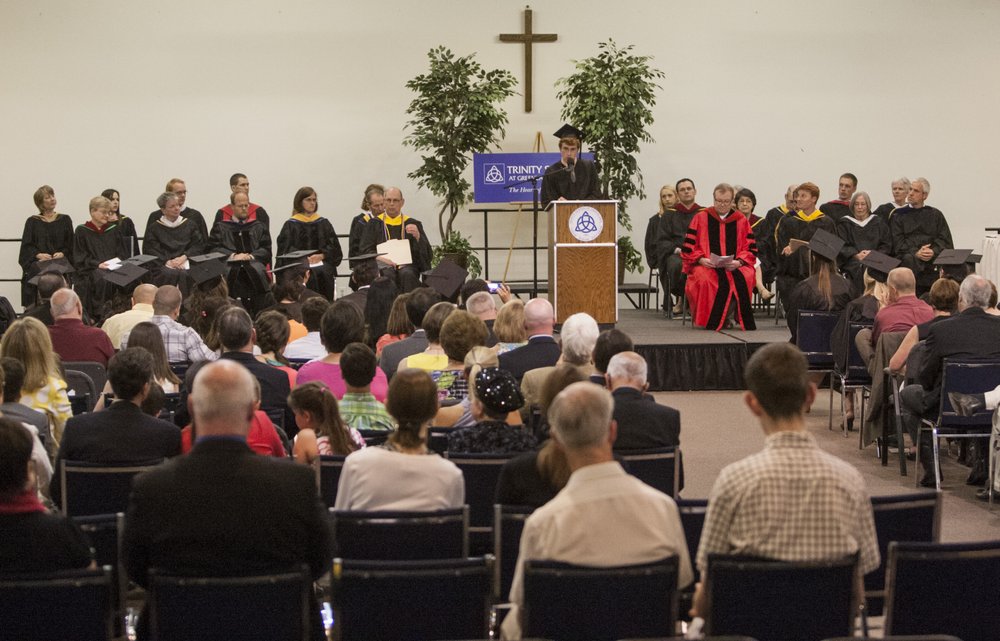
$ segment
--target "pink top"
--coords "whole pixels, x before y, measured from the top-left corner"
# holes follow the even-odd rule
[[[346,392],[346,384],[343,378],[339,364],[332,364],[319,361],[312,361],[302,366],[297,373],[297,384],[301,385],[311,381],[320,381],[326,384],[336,399],[341,400]],[[387,395],[388,383],[387,377],[381,368],[377,366],[374,378],[371,383],[371,392],[379,401],[384,403]]]

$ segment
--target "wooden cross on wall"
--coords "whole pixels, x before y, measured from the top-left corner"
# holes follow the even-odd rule
[[[525,112],[529,114],[532,110],[532,45],[536,42],[555,42],[558,34],[533,34],[532,29],[532,11],[529,6],[524,11],[524,34],[499,34],[500,42],[523,43],[525,56],[525,79],[524,86]]]

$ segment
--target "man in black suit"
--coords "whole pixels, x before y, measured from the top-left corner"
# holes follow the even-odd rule
[[[938,415],[943,363],[944,358],[967,358],[1000,359],[1000,318],[986,313],[992,292],[989,281],[977,275],[970,275],[962,282],[959,293],[959,313],[951,318],[931,325],[926,342],[926,354],[923,367],[918,374],[919,385],[915,384],[907,385],[901,393],[901,404],[908,416],[906,421],[911,437],[915,438],[920,416],[933,419]],[[922,439],[921,459],[925,464],[925,472],[921,484],[928,487],[935,485],[929,439]]]
[[[86,413],[75,416],[67,421],[55,462],[54,478],[58,479],[64,461],[76,461],[107,464],[127,464],[148,462],[179,455],[181,447],[180,429],[170,423],[144,414],[139,407],[149,393],[153,377],[153,357],[145,348],[135,347],[126,349],[113,356],[109,363],[108,380],[117,400],[104,411]],[[58,481],[51,484],[52,499],[58,505],[61,499],[61,489]]]
[[[652,396],[645,393],[648,387],[646,361],[638,354],[632,351],[624,351],[613,356],[609,362],[606,377],[615,402],[613,417],[618,425],[618,435],[614,445],[615,451],[657,448],[679,445],[680,415],[676,409],[656,403]]]
[[[252,575],[281,572],[306,563],[314,580],[329,570],[332,554],[332,539],[327,513],[317,494],[312,469],[294,463],[256,455],[245,443],[255,405],[252,373],[232,360],[225,359],[203,366],[194,380],[191,402],[199,436],[191,452],[137,478],[134,484],[123,536],[123,555],[129,577],[141,586],[148,586],[148,570],[155,567],[167,572],[214,576]],[[314,639],[324,639],[315,601],[311,602]]]
[[[432,306],[441,301],[440,295],[430,287],[421,287],[413,290],[406,302],[405,308],[407,316],[412,324],[416,328],[412,335],[400,341],[388,345],[383,348],[379,365],[389,379],[394,375],[400,362],[407,357],[424,351],[428,345],[426,334],[422,328],[423,318]]]
[[[555,321],[553,308],[550,302],[544,299],[535,298],[529,301],[524,307],[525,319],[524,323],[528,338],[527,344],[499,356],[499,366],[513,374],[519,383],[527,371],[542,367],[554,366],[561,355],[561,350],[553,335]]]

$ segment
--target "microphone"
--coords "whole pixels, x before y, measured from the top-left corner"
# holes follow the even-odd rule
[[[568,165],[570,172],[570,179],[571,183],[575,183],[576,181],[575,169],[576,159],[572,157],[568,159]]]

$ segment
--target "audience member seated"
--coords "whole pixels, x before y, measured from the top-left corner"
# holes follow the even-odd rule
[[[525,328],[525,303],[518,298],[514,298],[504,304],[498,312],[493,328],[493,332],[497,339],[496,349],[498,356],[504,354],[527,344],[527,332]]]
[[[876,313],[872,330],[864,329],[859,332],[856,338],[856,346],[865,362],[871,361],[879,337],[885,332],[906,332],[915,325],[929,321],[934,315],[933,309],[926,303],[915,296],[916,282],[912,271],[904,266],[891,270],[886,281],[887,295],[887,304]]]
[[[40,437],[41,432],[34,424],[16,419],[16,414],[9,414],[5,411],[0,411],[0,416],[21,423],[30,433],[32,440],[32,460],[35,467],[37,489],[40,495],[48,496],[50,484],[53,474],[52,460],[54,451],[50,453]],[[4,373],[0,368],[0,390],[6,391],[7,385]],[[0,397],[0,410],[8,406],[4,401],[5,397]],[[19,387],[15,387],[13,391],[13,398],[17,398],[19,394]],[[15,403],[10,404],[30,411],[34,411]],[[49,430],[46,424],[44,433],[48,434]],[[20,373],[23,381],[23,368]],[[50,436],[47,443],[51,444]]]
[[[182,296],[180,291],[176,286],[166,285],[158,288],[153,301],[153,315],[149,320],[160,329],[169,362],[174,363],[209,361],[217,359],[218,355],[209,348],[196,331],[177,322],[181,310]],[[125,333],[121,341],[121,349],[127,348],[129,335]]]
[[[31,408],[20,402],[22,388],[24,383],[25,373],[24,365],[19,360],[4,356],[0,361],[0,375],[3,381],[3,401],[0,405],[0,414],[6,417],[33,427],[50,458],[54,458],[56,449],[50,429],[48,416],[44,413]]]
[[[0,341],[0,355],[18,360],[24,365],[25,374],[19,402],[33,409],[44,413],[49,417],[53,440],[49,448],[53,449],[59,443],[66,422],[73,414],[67,391],[67,385],[58,367],[48,330],[45,325],[35,318],[23,318],[11,324]]]
[[[115,355],[109,364],[108,379],[117,400],[105,411],[86,413],[75,416],[68,421],[55,462],[56,479],[65,461],[74,461],[105,464],[126,464],[147,462],[177,456],[180,452],[180,430],[172,424],[144,414],[139,407],[148,394],[153,380],[153,357],[142,347],[131,347]],[[53,485],[51,495],[57,505],[61,497],[59,483]]]
[[[376,358],[380,358],[383,350],[387,345],[403,340],[413,333],[414,327],[406,313],[406,304],[411,294],[399,294],[393,301],[387,321],[385,331],[376,341],[375,352]]]
[[[579,368],[584,375],[588,377],[594,374],[592,359],[594,348],[600,332],[597,322],[589,315],[581,312],[572,315],[563,323],[560,334],[561,355],[556,363],[569,364]],[[526,403],[521,410],[521,415],[526,421],[532,409],[536,407],[544,382],[556,365],[532,369],[524,373],[520,387]]]
[[[339,404],[341,417],[350,429],[372,431],[391,431],[395,429],[395,423],[385,408],[384,404],[371,393],[371,384],[378,370],[376,357],[369,346],[355,342],[347,345],[341,355],[340,366],[346,389],[345,393]]]
[[[260,385],[258,379],[253,379],[254,396],[253,415],[246,438],[246,445],[257,454],[285,459],[291,449],[291,443],[283,430],[275,426],[267,414],[260,409]],[[182,453],[187,454],[192,449],[198,437],[194,424],[190,424],[181,429],[181,441]]]
[[[68,518],[49,513],[39,500],[36,485],[36,468],[32,459],[34,448],[32,436],[26,426],[3,416],[0,420],[0,533],[0,574],[39,573],[78,568],[95,567],[90,542]]]
[[[427,344],[421,352],[410,355],[400,360],[396,370],[413,368],[432,371],[445,369],[448,365],[448,359],[440,343],[441,328],[446,320],[456,309],[456,305],[450,302],[439,302],[432,306],[425,315],[421,325]]]
[[[505,421],[511,412],[515,412],[523,406],[524,399],[513,376],[507,371],[494,367],[481,369],[475,376],[474,386],[470,391],[472,416],[477,420],[475,425],[456,429],[448,435],[448,450],[455,452],[510,454],[531,450],[537,445],[537,438],[522,426],[511,426]]]
[[[273,271],[277,281],[272,288],[273,297],[277,302],[263,311],[278,311],[291,320],[301,323],[302,319],[301,305],[308,299],[317,297],[329,300],[323,295],[308,288],[307,285],[311,279],[312,271],[306,265],[307,259],[302,259],[297,262],[290,263]]]
[[[37,295],[37,302],[24,310],[23,316],[36,318],[47,326],[51,326],[54,321],[52,316],[50,300],[53,294],[60,289],[68,287],[68,283],[62,274],[57,272],[46,272],[38,276]]]
[[[628,351],[613,355],[608,366],[607,379],[614,401],[613,417],[617,423],[617,437],[614,444],[615,451],[646,449],[678,446],[681,426],[680,414],[676,409],[657,403],[651,395],[645,393],[648,388],[647,377],[647,363],[638,353]]]
[[[832,245],[822,240],[828,237],[817,232],[810,241],[811,259],[810,276],[796,284],[788,297],[781,300],[787,312],[786,318],[793,344],[797,343],[799,310],[841,312],[851,300],[850,285],[836,270],[836,259],[842,242],[835,236],[829,235]]]
[[[458,403],[452,405],[440,407],[433,424],[436,427],[468,427],[476,424],[477,419],[473,417],[471,406],[472,397],[470,393]],[[469,350],[464,360],[463,376],[466,381],[474,379],[476,375],[481,369],[491,367],[498,367],[499,360],[494,350],[483,346],[476,346]],[[510,425],[522,425],[523,421],[519,412],[512,412],[507,417],[506,422]]]
[[[339,300],[331,304],[321,319],[321,335],[327,354],[322,358],[303,365],[298,371],[297,380],[300,385],[310,381],[321,381],[328,387],[335,398],[341,399],[347,391],[340,364],[341,353],[348,344],[364,341],[364,319],[357,307],[350,303]],[[380,401],[385,402],[388,386],[388,382],[385,373],[378,368],[371,383],[371,393]]]
[[[204,366],[195,378],[190,400],[199,436],[191,452],[135,479],[123,536],[123,559],[129,578],[147,589],[149,568],[158,568],[166,572],[205,576],[255,575],[282,572],[306,563],[313,581],[329,572],[332,559],[332,537],[327,510],[317,494],[313,470],[255,454],[245,443],[254,404],[252,375],[247,369],[228,359]],[[312,640],[321,641],[324,636],[317,602],[311,598]],[[145,618],[140,618],[139,639],[146,638]]]
[[[113,346],[117,349],[121,344],[122,338],[138,323],[151,320],[153,314],[153,303],[157,289],[153,284],[139,284],[134,290],[131,299],[132,305],[131,309],[112,316],[105,320],[101,328],[108,336]]]
[[[426,371],[401,369],[390,383],[386,408],[398,425],[384,446],[366,448],[347,457],[340,477],[335,508],[349,510],[438,510],[463,506],[466,499],[463,474],[455,464],[427,450],[428,428],[438,409],[437,387]]]
[[[525,562],[530,559],[544,559],[598,567],[644,563],[675,555],[679,558],[678,588],[684,587],[693,581],[691,563],[677,506],[671,498],[627,474],[611,454],[616,432],[613,417],[613,399],[608,391],[584,381],[570,386],[557,396],[550,410],[553,437],[564,451],[572,473],[566,487],[548,503],[538,508],[525,522],[520,544],[519,555],[510,593],[512,608],[502,625],[504,639],[521,639],[521,613]]]
[[[312,381],[295,388],[289,396],[289,404],[294,413],[298,433],[294,439],[293,454],[296,461],[311,465],[315,463],[320,456],[347,455],[354,451],[365,447],[365,442],[356,429],[348,427],[341,418],[337,402],[326,385],[319,381]]]
[[[565,485],[571,473],[565,453],[552,438],[547,438],[540,449],[516,456],[503,466],[498,480],[495,503],[507,505],[541,506],[551,500]],[[543,387],[539,405],[543,425],[542,429],[536,429],[536,433],[548,434],[548,411],[555,397],[564,389],[574,383],[587,380],[579,369],[570,365],[558,365],[549,375]]]
[[[430,308],[441,300],[440,295],[430,287],[421,287],[412,291],[405,304],[407,316],[415,329],[410,336],[397,342],[384,346],[380,359],[380,367],[390,379],[395,374],[400,362],[408,356],[422,352],[428,345],[426,334],[422,327],[424,318]]]
[[[283,354],[290,333],[288,321],[284,315],[276,311],[265,311],[260,314],[254,324],[256,335],[256,343],[261,353],[255,356],[258,361],[282,371],[288,376],[290,389],[296,386],[296,372]]]
[[[804,413],[816,396],[816,386],[809,381],[806,358],[795,346],[785,343],[772,343],[755,352],[746,366],[744,377],[748,387],[744,402],[759,420],[766,437],[764,450],[724,468],[711,489],[707,515],[697,553],[697,568],[704,578],[710,554],[741,555],[787,561],[833,561],[859,553],[856,597],[863,598],[862,576],[879,566],[879,552],[872,508],[864,479],[854,466],[822,450],[805,426]],[[704,617],[707,613],[703,583],[698,583],[691,615]]]
[[[928,321],[915,325],[908,331],[899,347],[890,360],[889,367],[894,373],[903,373],[907,364],[909,354],[917,343],[926,339],[931,326],[956,314],[958,310],[959,284],[951,279],[941,278],[932,285],[928,297],[928,302],[934,311],[934,317]]]
[[[153,382],[159,385],[164,393],[177,394],[180,390],[181,380],[173,371],[167,358],[165,348],[160,330],[157,326],[150,322],[142,322],[134,326],[129,335],[129,347],[142,347],[150,353],[153,359]],[[103,393],[113,392],[109,381]],[[99,403],[98,408],[103,407]]]
[[[106,367],[115,350],[107,334],[97,328],[84,325],[82,319],[83,310],[81,301],[73,290],[64,288],[52,295],[51,304],[54,322],[48,329],[54,350],[63,361],[80,361],[97,362]]]
[[[323,345],[320,333],[322,317],[331,304],[321,297],[313,297],[304,302],[301,309],[303,322],[307,331],[306,336],[290,342],[284,349],[284,355],[286,359],[305,360],[321,359],[327,352]]]
[[[553,335],[555,319],[553,307],[548,300],[535,298],[529,301],[524,307],[525,317],[524,326],[529,340],[526,345],[500,355],[500,367],[512,373],[519,382],[527,371],[540,367],[555,365],[562,353]]]
[[[447,358],[447,365],[443,368],[429,372],[438,385],[441,401],[460,401],[468,395],[468,379],[465,374],[464,360],[468,353],[476,347],[484,347],[488,333],[486,326],[479,318],[465,310],[453,310],[441,326],[440,340],[441,346]]]
[[[493,328],[498,313],[495,300],[490,292],[486,291],[479,291],[470,295],[466,300],[465,306],[467,310],[485,323],[489,333],[486,342],[486,346],[491,347],[499,343],[494,333]]]
[[[603,387],[607,385],[606,374],[608,366],[612,357],[621,352],[630,352],[634,350],[633,340],[624,332],[614,328],[600,333],[595,343],[592,358],[594,366],[594,372],[589,378],[592,382]]]

